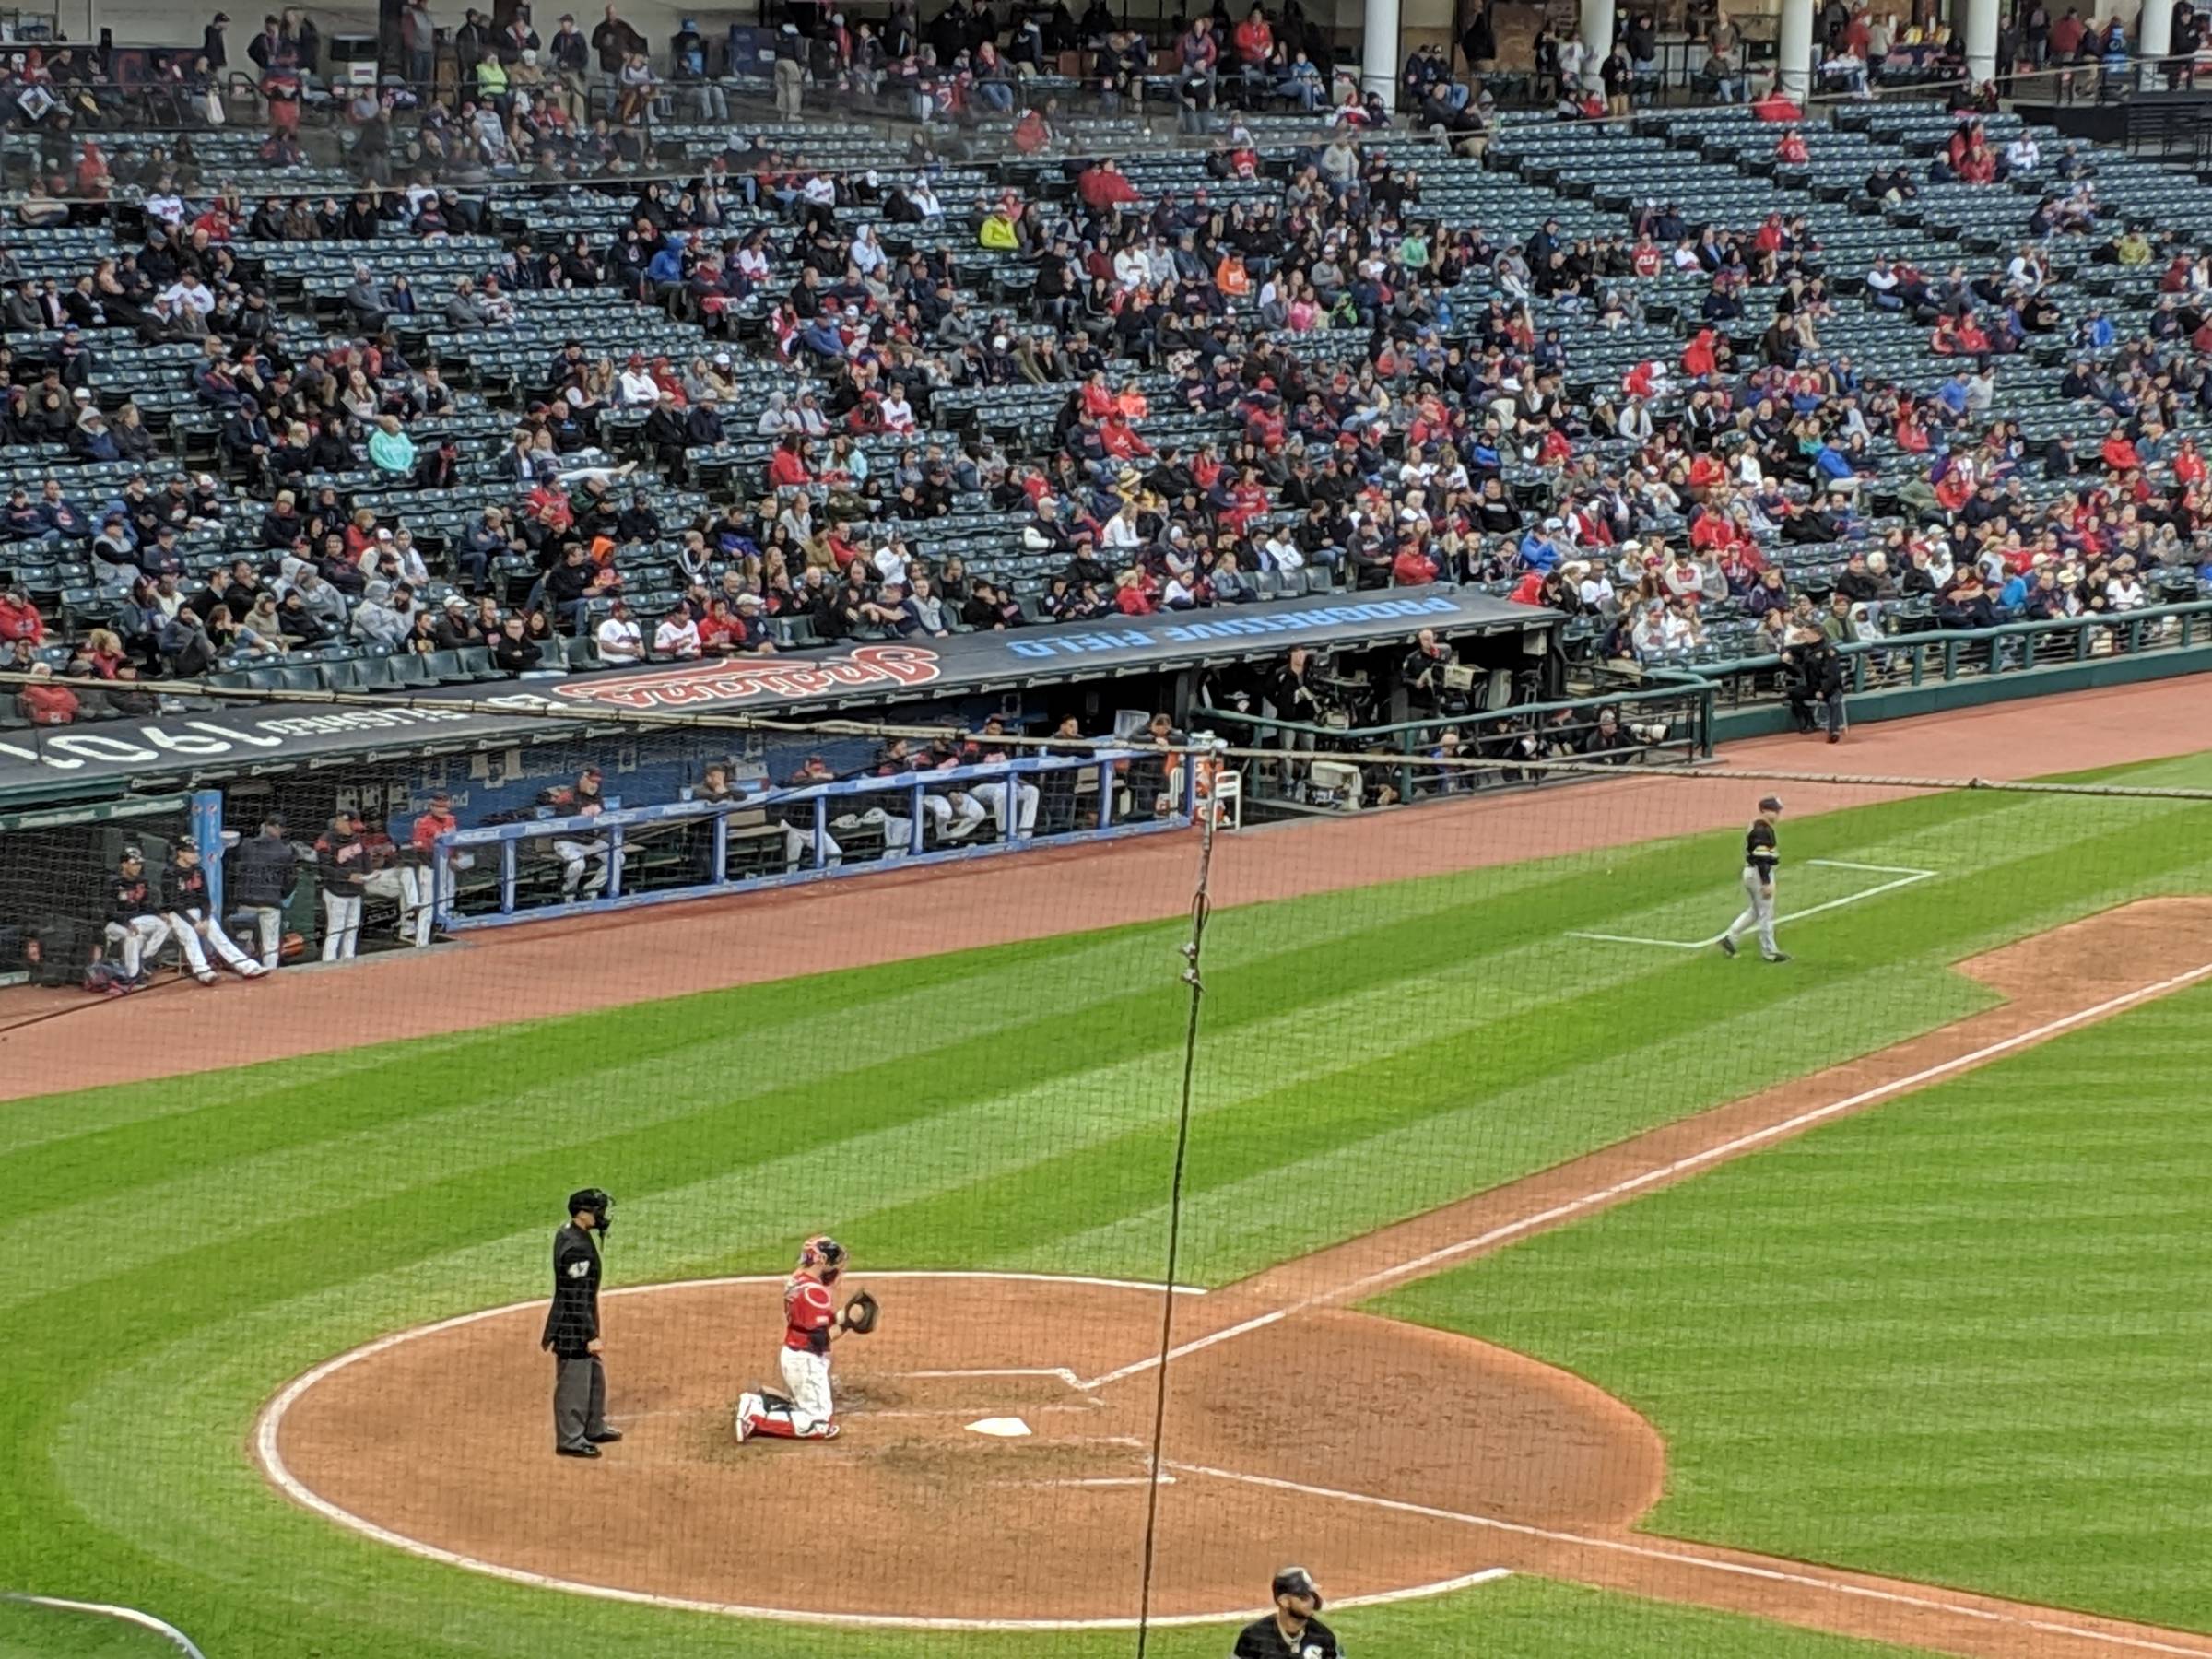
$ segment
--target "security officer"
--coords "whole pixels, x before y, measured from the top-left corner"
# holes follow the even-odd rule
[[[611,1230],[611,1198],[605,1191],[592,1187],[572,1194],[568,1202],[570,1222],[556,1233],[553,1250],[554,1292],[541,1343],[556,1359],[554,1411],[559,1455],[596,1459],[599,1445],[619,1441],[623,1436],[604,1420],[606,1389],[598,1317],[601,1258],[594,1234],[604,1236]]]
[[[1301,1567],[1284,1567],[1272,1580],[1276,1611],[1245,1628],[1239,1635],[1230,1659],[1342,1659],[1343,1651],[1333,1632],[1316,1618],[1324,1600],[1311,1574]]]

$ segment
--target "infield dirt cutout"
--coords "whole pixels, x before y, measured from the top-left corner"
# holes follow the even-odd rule
[[[859,1275],[887,1307],[879,1332],[839,1345],[841,1439],[830,1443],[734,1442],[729,1406],[753,1378],[771,1374],[779,1280],[759,1278],[637,1287],[606,1299],[611,1418],[627,1436],[595,1465],[554,1458],[539,1301],[382,1337],[297,1379],[263,1413],[253,1449],[280,1488],[333,1520],[419,1554],[548,1587],[729,1612],[862,1623],[1047,1628],[1127,1623],[1139,1574],[1162,1294],[1157,1287],[1030,1276]],[[1283,1559],[1307,1561],[1338,1599],[1400,1599],[1515,1571],[1986,1659],[2073,1659],[2135,1653],[2212,1656],[2212,1638],[1636,1533],[1665,1486],[1664,1445],[1649,1422],[1594,1385],[1524,1355],[1355,1311],[1351,1304],[2212,977],[2212,899],[2132,903],[1959,965],[2006,1000],[1984,1013],[1641,1135],[1217,1291],[1176,1295],[1153,1608],[1168,1620],[1233,1617]],[[1030,1437],[986,1440],[965,1425],[1005,1415],[1022,1418]]]

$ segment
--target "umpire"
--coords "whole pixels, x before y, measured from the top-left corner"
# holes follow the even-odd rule
[[[1273,1579],[1275,1611],[1245,1628],[1238,1637],[1230,1659],[1342,1659],[1343,1651],[1333,1632],[1316,1618],[1324,1600],[1310,1572],[1295,1565],[1280,1570]]]
[[[611,1230],[611,1198],[605,1191],[592,1187],[573,1193],[567,1203],[571,1221],[556,1232],[553,1249],[554,1294],[540,1345],[556,1358],[554,1415],[559,1455],[585,1458],[600,1457],[599,1446],[623,1438],[604,1420],[606,1388],[598,1313],[601,1258],[594,1233],[604,1236]]]

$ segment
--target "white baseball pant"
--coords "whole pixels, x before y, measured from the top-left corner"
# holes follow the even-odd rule
[[[963,839],[982,823],[985,816],[984,806],[972,794],[959,793],[947,795],[925,794],[922,796],[922,805],[940,839]]]
[[[780,1367],[789,1404],[772,1403],[750,1392],[740,1395],[736,1409],[737,1419],[749,1426],[749,1432],[778,1438],[828,1438],[834,1422],[830,1357],[786,1347],[780,1352]]]
[[[322,958],[324,962],[353,959],[357,952],[364,900],[358,894],[344,894],[332,890],[325,890],[321,894],[324,921]]]
[[[811,828],[787,824],[783,828],[786,864],[795,867],[812,867],[814,839]],[[825,827],[822,841],[822,851],[825,867],[840,865],[843,855],[841,847]]]
[[[1725,936],[1732,945],[1742,933],[1756,926],[1762,955],[1771,958],[1780,953],[1775,939],[1774,888],[1771,881],[1763,880],[1756,868],[1747,865],[1741,881],[1748,899],[1747,908],[1730,924]]]
[[[254,921],[259,941],[261,964],[265,969],[273,969],[278,965],[281,959],[284,912],[279,906],[250,906],[246,909]]]
[[[839,829],[854,830],[872,826],[879,828],[884,841],[883,859],[888,861],[903,857],[912,850],[913,821],[906,817],[889,813],[878,807],[871,807],[861,813],[841,815],[830,820],[832,826]]]
[[[1009,834],[1009,793],[1017,804],[1014,813],[1015,823],[1022,834],[1027,835],[1033,830],[1040,800],[1040,792],[1037,785],[1015,778],[1004,782],[987,782],[973,785],[969,794],[989,810],[994,818],[1002,840]]]
[[[121,946],[123,971],[135,979],[141,971],[145,951],[158,951],[170,934],[170,924],[160,916],[149,913],[134,917],[127,924],[112,921],[106,924],[104,932],[107,941]]]
[[[226,966],[246,977],[255,977],[265,971],[262,965],[249,957],[232,941],[216,920],[196,918],[192,912],[174,912],[168,913],[167,922],[171,935],[177,939],[194,975],[200,978],[213,978],[207,956],[208,949]]]
[[[562,891],[564,900],[574,900],[580,892],[584,899],[595,898],[608,884],[610,861],[609,842],[594,838],[582,841],[562,839],[553,841],[553,851],[564,863]]]

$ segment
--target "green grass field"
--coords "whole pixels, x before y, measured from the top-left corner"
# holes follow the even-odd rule
[[[255,1411],[288,1376],[383,1330],[541,1293],[546,1241],[566,1191],[592,1181],[622,1200],[609,1270],[617,1283],[780,1268],[803,1233],[832,1224],[865,1264],[1159,1276],[1185,1006],[1173,924],[1093,934],[0,1109],[0,1190],[9,1194],[13,1269],[1,1291],[19,1409],[0,1467],[18,1525],[0,1529],[0,1584],[147,1606],[187,1629],[213,1658],[386,1653],[504,1659],[582,1645],[726,1659],[828,1650],[900,1659],[961,1653],[1122,1654],[1127,1637],[838,1638],[536,1593],[397,1556],[276,1500],[243,1450]],[[1659,1527],[2202,1625],[2205,1491],[2179,1453],[2205,1402],[2185,1368],[2198,1322],[2180,1277],[2194,1261],[2192,1044],[2212,1043],[2200,994],[2006,1065],[2031,1091],[1970,1077],[1402,1295],[1395,1307],[1581,1368],[1650,1414],[1671,1440],[1676,1475]],[[1974,1010],[1990,994],[1947,970],[1961,956],[2150,892],[2212,891],[2212,810],[2198,803],[1973,794],[1889,804],[1785,825],[1784,912],[1883,879],[1806,867],[1817,857],[1935,869],[1936,877],[1784,930],[1790,967],[1565,939],[1575,929],[1693,939],[1734,910],[1735,834],[1529,862],[1218,914],[1210,935],[1181,1276],[1215,1285]],[[1556,1586],[1512,1580],[1458,1597],[1346,1616],[1363,1653],[1548,1655],[1653,1652],[1828,1659],[1885,1651]],[[2212,784],[2212,765],[2187,759],[2137,771],[2131,782]],[[1219,1653],[1221,1632],[1176,1630],[1154,1642],[1162,1656]],[[1983,1101],[1982,1129],[1946,1135]]]

